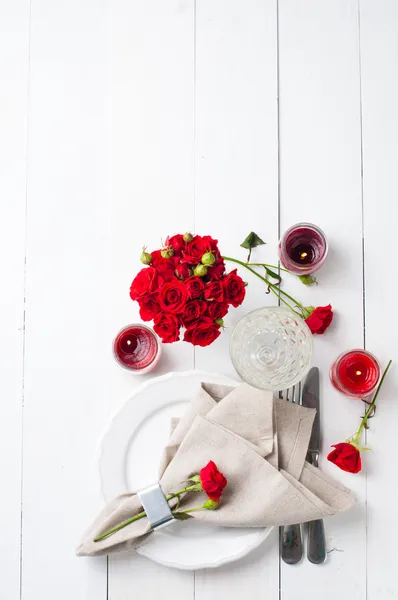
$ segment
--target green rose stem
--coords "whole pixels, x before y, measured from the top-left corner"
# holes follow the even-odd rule
[[[223,259],[228,261],[233,262],[242,266],[266,283],[270,290],[293,312],[299,316],[303,318],[307,318],[310,313],[301,303],[296,300],[286,292],[271,282],[265,277],[261,275],[254,269],[246,263],[237,259],[225,256],[223,256]],[[296,306],[302,311],[302,314],[296,311],[293,306],[286,301],[284,297],[289,299]],[[272,266],[261,263],[253,263],[254,266]],[[284,269],[280,269],[287,272],[289,272]],[[277,266],[272,268],[278,268]]]
[[[372,401],[367,409],[358,429],[357,433],[351,438],[351,443],[348,439],[347,441],[357,447],[359,443],[361,435],[363,430],[366,425],[367,421],[373,410],[375,406],[377,398],[386,375],[390,367],[392,360],[390,359],[385,369]]]
[[[98,542],[108,537],[113,534],[132,523],[138,521],[146,516],[146,512],[144,511],[139,513],[133,517],[125,521],[111,529],[94,539],[94,542]],[[178,498],[184,493],[195,491],[200,491],[196,482],[195,484],[187,487],[177,492],[173,493],[166,497],[166,502],[177,497]],[[186,512],[185,510],[180,512]]]

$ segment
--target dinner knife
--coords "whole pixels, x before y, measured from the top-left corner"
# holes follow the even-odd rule
[[[313,466],[318,467],[318,463],[320,447],[320,397],[319,370],[316,366],[310,369],[303,386],[302,404],[304,407],[317,409],[316,415],[314,421],[308,449],[307,459]],[[321,564],[325,562],[326,558],[326,546],[324,524],[322,518],[308,523],[308,534],[307,557],[309,561],[315,564]]]

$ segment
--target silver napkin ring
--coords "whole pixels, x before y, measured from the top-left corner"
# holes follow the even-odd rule
[[[156,484],[137,492],[137,494],[144,509],[153,530],[159,529],[168,525],[175,519],[158,482]]]

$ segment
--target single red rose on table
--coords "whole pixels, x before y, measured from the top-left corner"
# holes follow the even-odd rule
[[[330,304],[323,307],[317,307],[315,308],[311,307],[305,309],[311,311],[309,315],[305,320],[305,321],[313,334],[323,334],[330,325],[333,319],[333,312]]]
[[[359,450],[352,444],[347,442],[344,442],[333,445],[334,450],[332,450],[326,458],[344,471],[352,473],[358,473],[362,467],[361,458]]]
[[[153,319],[161,310],[160,306],[158,302],[157,294],[156,292],[142,298],[138,301],[140,309],[139,312],[140,316],[143,321],[149,321]]]
[[[189,299],[193,299],[197,298],[202,295],[205,285],[202,279],[196,276],[191,276],[193,277],[188,278],[184,283],[186,287]]]
[[[184,336],[184,341],[189,342],[196,346],[200,346],[204,347],[209,345],[220,336],[220,326],[217,324],[208,317],[203,317],[198,321],[193,324],[193,325],[186,329]]]
[[[227,485],[227,480],[223,474],[218,470],[217,465],[213,461],[209,461],[209,463],[203,468],[201,470],[199,474],[202,486],[204,490],[208,496],[211,500],[219,501],[225,488]]]
[[[225,264],[224,259],[220,258],[216,260],[216,261],[212,266],[208,267],[207,274],[207,280],[218,280],[222,278],[225,272]]]
[[[243,302],[246,292],[245,288],[245,284],[241,277],[237,274],[237,270],[235,269],[228,274],[223,280],[225,295],[226,300],[235,307],[237,307]]]
[[[188,264],[186,263],[182,263],[180,262],[177,266],[175,272],[176,278],[177,276],[180,280],[184,280],[187,279],[192,275],[191,270]]]
[[[184,283],[175,278],[174,281],[167,282],[160,288],[158,293],[159,303],[162,310],[167,313],[179,314],[183,312],[186,303],[188,299],[188,294],[187,289]]]
[[[182,261],[194,265],[196,265],[201,262],[202,256],[207,252],[211,251],[211,240],[210,236],[203,237],[197,235],[193,237],[192,241],[186,244],[185,248],[182,252]]]
[[[186,242],[184,240],[184,236],[181,234],[177,234],[166,238],[166,242],[165,243],[166,247],[170,247],[172,248],[174,252],[174,256],[180,257],[182,253],[182,251],[185,247],[186,246]]]
[[[181,323],[186,328],[191,326],[203,316],[205,312],[207,307],[207,303],[202,300],[197,299],[189,301],[185,304],[185,308],[180,316]]]
[[[153,328],[156,333],[161,339],[163,343],[171,343],[179,340],[180,336],[180,324],[177,317],[172,314],[166,314],[158,313],[154,318],[154,326]]]
[[[214,321],[217,319],[222,319],[228,313],[229,307],[227,302],[208,302],[207,305],[207,315]]]
[[[144,267],[137,275],[134,279],[131,285],[130,290],[130,296],[132,300],[139,300],[144,297],[150,294],[163,284],[163,278],[159,276],[159,275],[155,268],[151,267]]]
[[[207,283],[204,290],[204,298],[209,301],[223,302],[224,298],[224,287],[222,282],[218,280]]]

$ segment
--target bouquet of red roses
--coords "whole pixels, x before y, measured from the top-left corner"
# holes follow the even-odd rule
[[[185,327],[184,340],[194,345],[207,346],[217,339],[224,324],[223,319],[228,312],[230,305],[237,307],[242,303],[245,296],[245,283],[237,274],[236,269],[226,275],[224,262],[218,247],[218,241],[209,236],[187,234],[178,234],[167,238],[164,248],[148,253],[144,247],[140,260],[147,266],[138,273],[130,286],[130,297],[140,305],[140,316],[143,321],[154,321],[154,329],[164,343],[171,343],[180,340],[180,329]]]

